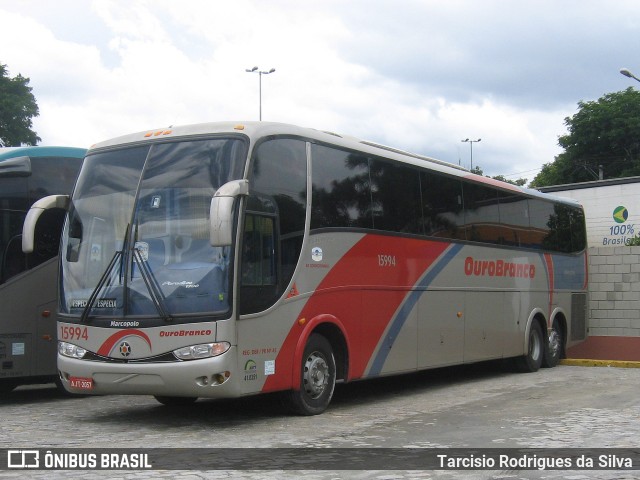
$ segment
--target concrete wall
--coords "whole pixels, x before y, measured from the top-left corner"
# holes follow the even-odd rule
[[[589,249],[589,304],[588,313],[589,337],[587,341],[567,352],[568,358],[591,358],[607,360],[640,360],[640,246],[633,247],[598,247]]]
[[[640,246],[635,247],[595,248],[590,249],[589,286],[590,299],[589,306],[589,335],[640,336]]]

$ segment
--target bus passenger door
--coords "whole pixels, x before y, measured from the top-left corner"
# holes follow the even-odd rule
[[[418,368],[425,368],[452,365],[462,363],[463,357],[465,327],[464,305],[464,292],[452,291],[429,291],[422,295],[418,304]]]

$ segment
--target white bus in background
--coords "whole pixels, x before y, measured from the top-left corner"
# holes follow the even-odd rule
[[[509,357],[524,372],[556,364],[566,347],[586,339],[586,243],[583,211],[579,204],[481,177],[450,164],[352,138],[289,125],[262,122],[201,124],[143,132],[100,143],[89,150],[70,203],[64,196],[45,198],[40,206],[68,204],[70,208],[61,246],[61,260],[58,367],[63,385],[72,392],[92,394],[150,394],[165,404],[188,404],[199,397],[222,398],[281,391],[295,412],[307,415],[319,414],[328,407],[336,383]],[[35,210],[25,226],[25,238],[42,210]]]
[[[22,230],[25,217],[32,204],[43,197],[56,193],[71,192],[86,150],[77,147],[32,147],[0,148],[0,392],[7,392],[21,384],[51,382],[58,379],[56,364],[57,346],[56,330],[58,254],[60,236],[65,213],[64,209],[53,209],[43,215],[36,231],[37,239],[33,253],[24,254],[22,250]]]

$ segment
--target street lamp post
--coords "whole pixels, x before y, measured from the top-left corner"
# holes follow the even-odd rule
[[[627,77],[634,79],[639,82],[640,82],[640,78],[639,78],[626,68],[622,68],[620,71],[621,74]]]
[[[275,72],[275,68],[272,68],[268,71],[261,71],[257,66],[254,66],[254,68],[244,70],[249,73],[258,73],[259,77],[259,120],[262,121],[262,108],[261,79],[262,75],[266,75]]]
[[[468,138],[460,141],[464,143],[466,142],[470,143],[470,161],[471,165],[470,170],[473,170],[473,143],[477,143],[481,141],[481,137],[476,140],[471,140]]]

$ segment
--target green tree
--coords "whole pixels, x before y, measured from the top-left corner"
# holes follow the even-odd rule
[[[498,175],[491,177],[487,176],[487,177],[507,183],[518,186],[523,186],[527,183],[527,179],[524,178],[520,178],[516,180],[511,180],[507,179],[504,175]],[[483,171],[481,167],[476,165],[470,172],[477,175],[483,175]]]
[[[545,164],[540,172],[532,181],[531,186],[536,187],[597,180],[601,166],[606,179],[640,175],[640,92],[630,87],[623,91],[606,94],[598,100],[578,103],[579,110],[574,116],[565,118],[568,134],[559,137],[559,145],[565,150],[555,158],[554,162]]]
[[[527,179],[523,178],[520,178],[516,180],[512,180],[508,179],[502,175],[492,176],[493,179],[512,184],[518,186],[523,186],[527,183]]]
[[[32,129],[32,118],[39,116],[39,111],[32,89],[29,85],[29,79],[19,74],[15,77],[10,78],[5,64],[0,64],[0,143],[6,146],[35,145],[42,139]]]

